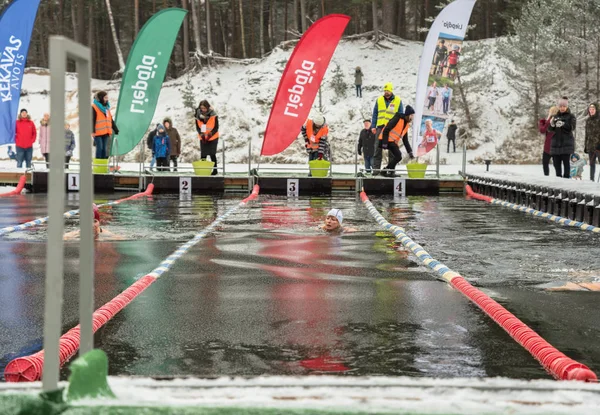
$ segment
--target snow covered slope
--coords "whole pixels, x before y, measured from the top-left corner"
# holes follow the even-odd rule
[[[401,96],[405,104],[414,105],[418,66],[423,43],[390,38],[376,47],[367,39],[344,40],[338,46],[322,86],[322,104],[324,113],[331,130],[331,143],[335,163],[350,163],[354,161],[354,146],[364,118],[370,118],[375,100],[381,94],[384,83],[393,81],[395,93]],[[246,162],[248,155],[248,141],[252,140],[253,158],[257,160],[271,106],[281,75],[293,47],[289,46],[284,49],[278,47],[265,59],[251,63],[227,63],[203,69],[192,76],[196,106],[201,99],[208,99],[220,116],[220,128],[225,141],[228,162]],[[491,53],[488,60],[481,64],[479,71],[491,80],[484,89],[469,93],[469,98],[482,110],[479,122],[482,132],[476,134],[476,143],[467,155],[470,160],[494,154],[507,138],[513,138],[517,135],[530,143],[538,143],[541,152],[541,138],[535,133],[523,138],[524,111],[514,112],[516,94],[509,86],[500,68],[506,64],[496,52],[496,40],[483,41],[490,47]],[[183,77],[165,82],[153,122],[161,122],[165,116],[170,116],[183,138],[183,161],[190,162],[199,159],[199,148],[191,110],[184,107],[182,95],[187,79]],[[31,68],[24,78],[21,107],[28,109],[36,124],[49,109],[49,78],[47,70]],[[76,76],[69,73],[67,77],[67,115],[77,136],[78,130]],[[295,144],[281,154],[263,161],[282,163],[306,162],[302,141],[298,139]],[[120,81],[97,81],[93,81],[93,90],[107,89],[114,110],[117,103]],[[345,97],[336,95],[331,83],[338,64],[348,88]],[[354,90],[354,69],[360,65],[364,74],[363,99],[356,98]],[[442,163],[459,164],[463,156],[459,152],[447,155],[445,151],[446,144],[443,138]],[[529,148],[522,152],[511,150],[512,164],[532,157]],[[459,113],[455,117],[460,127],[465,126]],[[135,155],[131,153],[126,156],[126,161],[134,161]],[[0,157],[5,157],[6,151],[3,147],[0,151]],[[34,156],[42,157],[37,147]],[[318,97],[313,108],[320,106]],[[466,50],[476,41],[466,44]]]

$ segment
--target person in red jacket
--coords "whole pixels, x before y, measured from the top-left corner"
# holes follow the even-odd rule
[[[538,123],[539,131],[540,133],[545,135],[545,139],[542,159],[543,171],[545,176],[549,176],[550,170],[549,168],[552,157],[550,153],[552,137],[555,133],[547,129],[550,124],[550,120],[558,113],[558,109],[556,106],[552,106],[549,111],[547,119],[540,119]]]
[[[21,109],[18,119],[16,123],[15,136],[17,168],[21,168],[24,160],[26,163],[26,167],[31,169],[31,163],[33,151],[33,145],[36,140],[37,134],[36,128],[34,123],[31,119],[26,109]]]

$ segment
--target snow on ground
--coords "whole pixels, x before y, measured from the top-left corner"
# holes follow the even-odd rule
[[[76,403],[83,406],[110,405],[187,407],[239,407],[292,409],[309,408],[313,409],[368,413],[373,411],[395,413],[443,414],[451,413],[472,414],[492,413],[497,414],[597,414],[600,409],[600,385],[577,382],[563,382],[548,380],[525,381],[505,378],[473,379],[435,379],[431,378],[387,377],[347,378],[327,376],[311,376],[307,377],[260,377],[247,379],[237,378],[156,380],[145,378],[109,377],[109,384],[117,396],[117,400],[87,400]],[[31,384],[0,384],[0,391],[11,393],[32,393],[40,391],[40,382]]]
[[[392,81],[396,94],[403,98],[404,104],[415,105],[417,70],[423,43],[391,38],[382,42],[382,48],[374,48],[372,42],[364,39],[344,40],[338,46],[322,84],[322,104],[325,116],[331,128],[331,143],[334,163],[351,163],[354,159],[355,144],[364,118],[370,118],[376,98],[381,95],[384,83]],[[228,63],[203,69],[192,76],[196,106],[201,99],[208,99],[219,114],[221,131],[225,141],[228,162],[246,162],[248,155],[248,143],[251,139],[253,158],[257,161],[272,102],[284,68],[292,51],[290,47],[283,49],[278,47],[266,58],[248,63]],[[481,73],[493,80],[484,90],[471,92],[469,96],[482,111],[480,123],[483,132],[477,141],[483,144],[467,153],[469,160],[493,155],[506,138],[512,136],[524,119],[515,116],[512,110],[517,97],[500,68],[504,64],[495,47],[497,40],[480,41],[490,47],[491,52],[486,64],[480,67]],[[186,83],[186,76],[165,82],[162,90],[153,123],[161,122],[165,116],[170,116],[183,137],[183,161],[189,162],[200,159],[199,148],[191,110],[183,106],[182,92]],[[49,111],[49,78],[47,69],[30,68],[24,78],[20,107],[28,109],[37,126],[44,113]],[[78,100],[76,74],[67,74],[66,99],[67,118],[78,138],[77,98]],[[293,163],[305,162],[306,158],[302,140],[298,140],[281,154],[267,159],[262,162]],[[93,91],[107,90],[115,113],[121,81],[93,80]],[[342,70],[347,89],[346,97],[336,96],[331,83],[337,66]],[[355,98],[353,69],[360,65],[364,74],[363,99]],[[441,164],[461,164],[462,152],[445,154],[446,141],[442,139]],[[42,158],[36,143],[34,157]],[[456,114],[459,127],[464,127],[463,120]],[[135,151],[126,156],[128,161],[133,161]],[[5,156],[5,146],[0,149],[0,157]],[[434,153],[424,158],[434,161]],[[313,107],[319,107],[318,96]],[[467,42],[467,47],[478,42]]]

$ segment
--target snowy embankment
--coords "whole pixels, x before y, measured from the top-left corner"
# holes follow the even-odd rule
[[[308,377],[263,377],[248,379],[237,378],[156,380],[143,378],[109,377],[109,384],[118,397],[113,400],[80,401],[76,404],[81,407],[91,406],[168,407],[174,409],[179,407],[210,408],[242,408],[293,410],[334,411],[338,413],[394,413],[445,414],[450,413],[473,414],[491,413],[496,414],[597,414],[600,409],[600,388],[598,384],[589,384],[578,382],[560,382],[549,380],[524,381],[504,378],[488,379],[434,379],[374,377],[367,378],[353,377],[312,376]],[[6,393],[32,393],[40,391],[41,383],[28,384],[2,384],[0,390]]]
[[[370,118],[375,100],[381,94],[384,83],[393,82],[395,91],[406,104],[414,105],[417,75],[422,43],[397,39],[385,40],[378,49],[368,39],[342,40],[336,50],[322,85],[322,105],[324,114],[331,128],[331,141],[334,163],[351,163],[354,159],[354,146],[364,118]],[[226,144],[227,162],[247,162],[248,142],[252,140],[252,155],[257,161],[272,102],[283,70],[293,49],[276,49],[267,57],[249,64],[230,63],[204,68],[191,76],[196,105],[201,99],[208,99],[220,116],[220,128]],[[482,110],[479,122],[483,133],[475,141],[474,149],[468,152],[469,161],[496,152],[506,138],[515,136],[525,118],[515,118],[514,109],[516,98],[500,68],[504,64],[496,51],[496,40],[486,40],[484,44],[490,47],[489,59],[481,65],[479,71],[493,80],[485,89],[468,93],[469,99]],[[183,161],[191,162],[200,158],[199,149],[191,110],[184,106],[182,96],[187,77],[165,81],[153,122],[161,122],[165,116],[172,117],[183,138]],[[49,111],[49,75],[46,69],[30,68],[24,78],[20,107],[28,109],[37,126],[44,113]],[[67,117],[78,139],[77,90],[76,74],[67,74],[66,101]],[[281,163],[305,163],[305,153],[302,140],[298,139],[295,144],[279,155],[262,161]],[[107,90],[115,111],[121,81],[107,81],[93,80],[93,91]],[[345,97],[337,95],[331,83],[338,65],[347,86]],[[358,65],[364,73],[363,98],[356,98],[354,90],[354,69]],[[462,153],[445,153],[446,142],[443,138],[442,164],[460,164]],[[126,161],[133,161],[138,154],[134,151],[126,156]],[[459,113],[455,117],[460,127],[465,127]],[[42,158],[37,144],[33,156]],[[6,146],[0,149],[0,157],[6,157]],[[479,42],[467,42],[466,50]],[[312,108],[319,108],[318,96]],[[519,163],[518,152],[512,162]]]

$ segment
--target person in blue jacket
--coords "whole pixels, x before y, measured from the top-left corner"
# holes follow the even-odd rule
[[[166,132],[165,127],[160,123],[157,128],[157,133],[154,138],[154,142],[153,151],[156,157],[157,167],[159,171],[169,171],[170,140]]]

